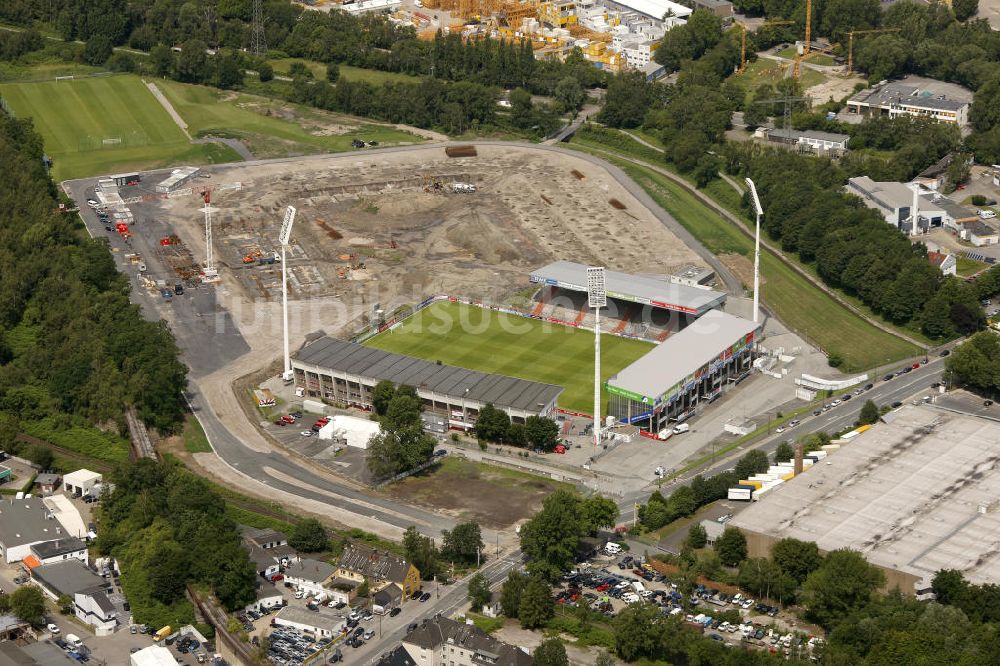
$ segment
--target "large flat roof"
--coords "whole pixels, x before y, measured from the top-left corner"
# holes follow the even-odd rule
[[[861,552],[873,564],[929,580],[940,569],[958,569],[971,583],[1000,583],[1000,554],[996,549],[996,535],[1000,533],[1000,422],[942,411],[929,406],[906,406],[890,413],[891,423],[880,423],[850,441],[800,477],[782,484],[733,518],[732,525],[779,539],[789,537],[815,542],[824,552],[847,547]]]
[[[320,368],[334,370],[378,381],[385,380],[412,386],[419,391],[428,391],[460,399],[464,398],[483,404],[491,403],[498,408],[510,408],[527,411],[538,411],[553,402],[564,389],[560,386],[474,371],[371,348],[327,336],[307,346],[294,356],[296,362]]]
[[[614,3],[647,15],[659,21],[664,19],[663,17],[669,9],[674,17],[685,18],[689,16],[693,11],[691,8],[668,0],[613,0]]]
[[[696,314],[702,314],[725,303],[726,293],[674,283],[667,280],[644,276],[634,275],[608,270],[606,274],[606,290],[609,297],[622,299],[662,308]],[[554,286],[574,291],[587,292],[586,265],[568,261],[557,261],[532,272],[529,279],[533,282]]]
[[[711,310],[684,329],[668,338],[651,351],[609,379],[606,385],[647,398],[653,402],[735,345],[747,343],[747,337],[760,326],[751,321],[717,310]]]

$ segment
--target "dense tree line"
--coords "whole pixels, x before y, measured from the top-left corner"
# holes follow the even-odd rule
[[[243,607],[255,598],[255,570],[240,542],[236,524],[227,516],[223,499],[204,481],[179,466],[171,466],[144,459],[116,471],[111,477],[115,489],[103,500],[100,514],[102,529],[96,545],[100,553],[116,557],[122,567],[122,579],[137,621],[161,626],[175,621],[173,613],[185,605],[185,584],[196,583],[210,588],[225,607],[230,610]]]
[[[367,451],[367,467],[377,480],[385,479],[418,466],[431,458],[435,439],[424,431],[421,414],[423,407],[421,400],[413,387],[405,385],[396,386],[387,380],[376,385],[373,396],[373,402],[382,430],[371,438]]]
[[[581,537],[596,535],[598,530],[613,527],[620,514],[614,501],[600,496],[584,498],[571,491],[557,490],[544,500],[542,509],[520,528],[521,548],[527,559],[527,568],[530,573],[550,582],[555,581],[576,562]]]
[[[138,307],[128,303],[129,281],[117,271],[104,241],[86,239],[76,216],[58,212],[57,192],[43,165],[43,142],[28,120],[17,120],[0,111],[0,158],[6,166],[0,188],[0,259],[4,267],[4,279],[0,281],[0,414],[7,429],[16,432],[18,423],[53,417],[64,427],[87,424],[125,428],[123,413],[126,405],[134,405],[148,424],[167,431],[178,424],[182,415],[186,368],[180,363],[174,339],[164,323],[144,320]]]
[[[994,331],[984,331],[975,335],[955,349],[946,360],[946,371],[951,382],[958,385],[963,385],[992,397],[1000,396],[1000,337]]]
[[[528,447],[545,451],[552,451],[559,442],[559,425],[553,420],[546,417],[532,416],[527,418],[524,424],[512,423],[509,414],[488,403],[481,409],[476,421],[474,433],[479,440],[484,442],[501,443],[521,447]]]

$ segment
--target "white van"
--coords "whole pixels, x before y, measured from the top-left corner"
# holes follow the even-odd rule
[[[689,432],[690,428],[689,424],[683,423],[678,425],[673,428],[673,434],[677,435]]]
[[[83,646],[83,641],[76,635],[71,633],[66,635],[65,639],[68,644],[74,648],[78,648]]]
[[[608,542],[605,547],[605,552],[610,555],[614,555],[620,553],[622,549],[620,544],[613,542]]]
[[[983,219],[989,219],[996,218],[998,214],[994,211],[989,209],[983,209],[978,211],[978,215]]]

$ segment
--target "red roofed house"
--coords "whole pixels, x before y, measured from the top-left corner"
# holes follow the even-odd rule
[[[928,261],[938,268],[944,275],[957,275],[957,260],[954,254],[946,254],[930,251],[927,254]]]

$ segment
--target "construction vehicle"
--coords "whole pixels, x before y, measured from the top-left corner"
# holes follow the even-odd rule
[[[847,67],[846,72],[849,74],[853,73],[853,54],[854,36],[857,34],[867,34],[880,33],[899,32],[901,28],[882,28],[878,29],[875,29],[852,31],[847,34],[849,38]]]

